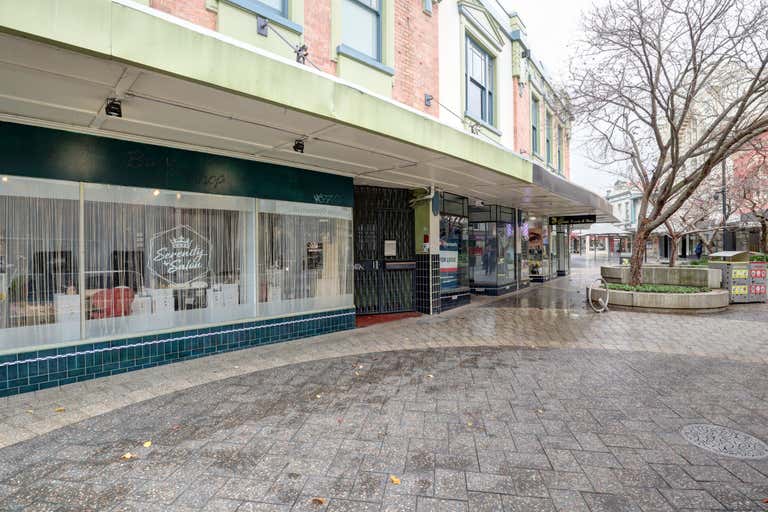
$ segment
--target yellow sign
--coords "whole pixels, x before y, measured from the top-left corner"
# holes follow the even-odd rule
[[[731,295],[747,295],[748,293],[748,286],[742,285],[735,285],[737,286],[732,286],[731,291]]]
[[[748,269],[744,268],[733,268],[732,271],[732,278],[735,279],[747,279],[748,277]]]

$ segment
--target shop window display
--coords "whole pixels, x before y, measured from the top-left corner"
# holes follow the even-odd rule
[[[551,274],[550,262],[549,231],[548,226],[539,223],[529,228],[528,250],[530,275],[532,279],[548,279]]]
[[[85,303],[86,337],[93,337],[218,322],[255,316],[253,294],[253,265],[248,253],[254,206],[253,199],[101,185],[85,185]]]
[[[259,310],[262,315],[274,315],[322,309],[354,306],[352,258],[352,209],[348,208],[273,201],[260,201],[259,232]]]
[[[52,339],[66,341],[79,339],[80,335],[80,306],[78,273],[79,221],[79,188],[77,184],[50,181],[42,188],[39,181],[5,176],[0,183],[0,349],[18,348],[30,344]]]
[[[81,340],[120,338],[131,334],[217,324],[266,317],[353,307],[352,208],[174,191],[12,177],[0,180],[0,350],[30,349]]]
[[[470,234],[469,241],[470,273],[472,286],[477,288],[490,287],[494,288],[516,283],[515,254],[515,213],[514,209],[495,206],[473,207],[470,211]],[[478,222],[478,220],[492,220],[489,222]]]
[[[454,293],[460,291],[468,290],[469,285],[468,256],[468,218],[452,215],[442,215],[440,219],[440,280],[442,293]]]
[[[518,241],[517,254],[519,254],[519,277],[521,285],[528,286],[530,279],[529,251],[530,233],[530,225],[528,215],[524,212],[520,212],[519,220]]]

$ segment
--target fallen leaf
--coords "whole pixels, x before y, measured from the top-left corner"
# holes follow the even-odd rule
[[[31,410],[26,410],[27,413],[32,414],[34,411],[30,409]]]
[[[542,409],[536,409],[535,413],[536,412],[540,414],[543,414],[544,412],[544,410]]]
[[[472,422],[468,422],[467,425],[467,426],[472,427],[473,425],[473,423]]]
[[[54,409],[54,412],[58,413],[65,412],[65,408],[63,407],[56,407],[58,408]]]
[[[323,505],[327,502],[326,501],[324,498],[318,497],[314,497],[313,499],[312,497],[311,503],[315,505]]]
[[[179,424],[175,424],[171,426],[172,431],[176,431],[180,429],[181,429],[182,426]]]
[[[152,446],[152,441],[147,441],[143,443],[143,446],[146,448],[148,448]]]
[[[319,398],[317,399],[321,398],[321,394],[318,394],[317,393],[316,398]]]
[[[435,377],[431,374],[428,374],[427,377],[428,378],[432,379],[433,378]]]
[[[357,371],[354,372],[356,376],[358,376],[361,374]]]
[[[391,475],[390,478],[390,482],[394,485],[400,485],[401,481],[397,476]]]
[[[138,457],[130,452],[125,452],[121,457],[121,459],[126,460],[130,460]]]

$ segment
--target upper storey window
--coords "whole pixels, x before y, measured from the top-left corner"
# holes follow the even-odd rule
[[[287,0],[258,0],[258,2],[271,9],[282,16],[287,16]]]
[[[381,0],[343,0],[342,9],[342,37],[344,45],[376,61],[381,61],[381,27],[382,23],[381,10]]]
[[[467,38],[466,75],[466,113],[471,117],[491,125],[493,124],[493,58],[470,38]]]
[[[532,145],[532,150],[533,154],[538,155],[540,152],[540,101],[534,96],[531,103],[531,123]]]

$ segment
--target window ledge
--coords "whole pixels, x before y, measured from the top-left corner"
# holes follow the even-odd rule
[[[394,68],[387,66],[380,62],[346,45],[342,44],[337,47],[337,53],[353,59],[388,75],[393,76],[395,72]]]
[[[476,118],[467,112],[465,112],[465,117],[470,120],[474,122],[498,136],[502,136],[502,132],[495,127],[482,120]]]
[[[224,0],[226,2],[263,17],[277,24],[298,34],[303,34],[303,27],[287,18],[280,12],[255,0]]]

